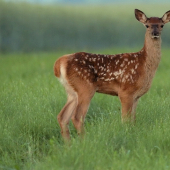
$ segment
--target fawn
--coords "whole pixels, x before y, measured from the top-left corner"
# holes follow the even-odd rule
[[[55,76],[59,78],[60,81],[64,86],[68,96],[67,102],[57,117],[59,123],[61,128],[61,133],[63,137],[66,141],[70,139],[70,135],[68,125],[71,118],[78,134],[83,134],[84,130],[83,126],[85,117],[91,100],[95,93],[96,92],[103,93],[115,96],[118,96],[121,102],[122,121],[128,121],[126,120],[135,121],[135,111],[139,98],[147,92],[151,86],[152,80],[158,67],[161,57],[161,32],[164,24],[170,22],[170,11],[165,13],[162,18],[154,17],[147,18],[145,14],[141,11],[135,8],[135,15],[136,19],[145,25],[146,29],[145,39],[144,46],[139,52],[133,53],[128,53],[112,55],[91,54],[91,53],[80,52],[63,56],[56,61],[54,66],[54,70]]]

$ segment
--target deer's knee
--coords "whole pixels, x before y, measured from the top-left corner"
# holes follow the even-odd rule
[[[63,117],[60,113],[58,116],[57,114],[57,119],[59,123],[61,123],[63,119]]]

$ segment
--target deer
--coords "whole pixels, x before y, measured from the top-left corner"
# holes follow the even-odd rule
[[[147,93],[151,86],[152,81],[161,59],[161,32],[164,25],[170,21],[170,10],[165,13],[162,18],[156,17],[152,17],[148,18],[142,11],[135,9],[135,18],[146,27],[145,39],[143,48],[138,52],[117,54],[113,55],[95,54],[84,52],[79,52],[62,56],[54,63],[54,73],[65,88],[67,95],[67,102],[60,112],[57,117],[61,130],[62,137],[66,141],[70,141],[69,123],[71,119],[74,126],[80,136],[85,133],[84,126],[85,117],[89,107],[92,98],[96,92],[116,96],[120,99],[121,105],[121,116],[122,122],[135,122],[135,116],[137,104],[140,97]]]

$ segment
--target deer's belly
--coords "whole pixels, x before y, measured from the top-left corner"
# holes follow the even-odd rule
[[[96,92],[101,93],[112,95],[114,96],[118,96],[118,86],[115,82],[115,84],[111,83],[113,84],[104,82],[102,83],[97,85],[97,87]]]

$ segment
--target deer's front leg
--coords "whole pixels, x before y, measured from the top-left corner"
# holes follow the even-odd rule
[[[136,109],[138,102],[138,98],[133,100],[133,104],[131,114],[131,121],[134,122],[136,121]]]
[[[134,97],[128,96],[122,96],[124,97],[120,97],[121,104],[122,108],[121,110],[122,114],[122,120],[123,124],[125,122],[135,122],[135,116],[136,108],[138,100],[133,98]]]

